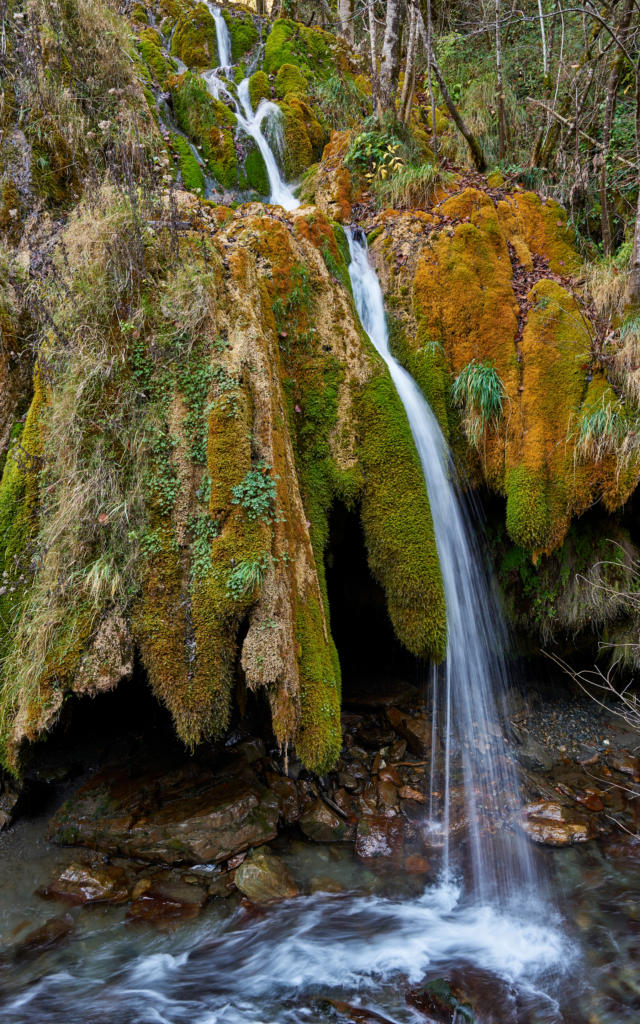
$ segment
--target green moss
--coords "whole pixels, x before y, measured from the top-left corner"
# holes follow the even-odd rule
[[[179,58],[190,68],[210,68],[218,65],[218,55],[215,22],[207,7],[203,4],[198,4],[195,8],[181,17],[177,25],[171,41],[171,53]]]
[[[423,324],[418,325],[417,345],[409,343],[401,319],[390,315],[388,319],[391,351],[416,381],[435,415],[446,438],[449,439],[449,428],[447,402],[447,377],[443,345],[440,341],[429,338]]]
[[[446,649],[446,608],[432,519],[421,466],[404,410],[387,370],[378,369],[359,397],[359,414],[361,433],[360,455],[364,471],[365,485],[362,503],[362,517],[371,571],[385,588],[389,612],[396,634],[405,646],[416,656],[442,660]]]
[[[175,62],[167,60],[162,52],[161,45],[162,41],[160,35],[155,29],[149,27],[140,31],[138,46],[143,59],[152,72],[154,79],[162,86],[169,75],[175,72],[176,68]]]
[[[506,517],[507,530],[514,543],[528,551],[537,550],[545,547],[548,541],[550,525],[550,515],[545,480],[543,476],[522,465],[514,468],[508,473],[506,483],[507,496]]]
[[[244,169],[248,183],[257,192],[263,196],[268,196],[270,191],[267,172],[263,157],[256,146],[252,145],[248,153],[244,163]]]
[[[299,646],[300,695],[301,699],[301,720],[296,746],[297,752],[309,770],[324,774],[334,766],[341,749],[340,699],[341,691],[339,663],[335,646],[326,629],[326,620],[320,601],[312,597],[298,607],[296,613],[296,633]]]
[[[177,133],[170,133],[171,145],[178,157],[178,167],[183,185],[186,189],[204,197],[205,183],[203,172],[186,139]]]
[[[145,8],[140,4],[135,4],[131,13],[131,18],[136,24],[145,25],[148,23],[147,12]]]
[[[226,188],[231,188],[238,183],[238,163],[234,140],[235,116],[223,103],[211,97],[203,80],[198,76],[188,72],[170,82],[176,116],[179,126],[200,148],[213,176]]]
[[[302,25],[288,19],[278,19],[274,23],[265,45],[264,69],[267,74],[276,74],[284,64],[295,65],[312,77],[319,79],[327,78],[335,69],[334,53],[336,45],[335,37],[319,29]]]
[[[249,83],[249,97],[252,108],[255,112],[262,98],[271,99],[271,91],[268,78],[264,71],[259,70],[251,76]]]
[[[232,62],[236,63],[258,43],[259,36],[252,17],[248,12],[236,9],[232,12],[224,7],[222,14],[228,28],[231,40]]]
[[[306,79],[298,67],[294,64],[286,64],[281,65],[277,73],[275,81],[275,91],[278,98],[283,99],[289,94],[297,95],[301,98],[305,98],[307,94],[307,83]]]
[[[325,131],[316,118],[310,107],[296,96],[289,95],[279,105],[283,115],[282,129],[283,133],[283,146],[282,159],[286,179],[295,179],[311,164],[320,158],[328,137]]]

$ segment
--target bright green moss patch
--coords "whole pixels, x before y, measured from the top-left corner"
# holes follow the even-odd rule
[[[319,29],[305,26],[287,19],[279,19],[274,23],[265,45],[264,69],[267,74],[276,74],[284,64],[294,65],[311,76],[321,79],[329,76],[333,70],[335,37]]]
[[[148,26],[140,32],[138,46],[143,59],[152,72],[154,79],[162,86],[169,75],[175,72],[176,68],[175,62],[166,60],[161,48],[162,41],[158,31]]]
[[[445,364],[443,344],[437,340],[430,339],[422,323],[418,329],[418,347],[409,343],[401,319],[389,315],[389,337],[391,351],[416,381],[435,415],[446,438],[450,437],[447,407],[447,374]]]
[[[236,9],[232,13],[228,8],[223,8],[223,16],[228,28],[231,40],[232,62],[236,63],[258,43],[259,36],[252,17],[248,12]]]
[[[299,647],[301,718],[296,748],[306,768],[323,775],[334,766],[341,749],[342,741],[340,718],[340,670],[335,646],[328,632],[322,605],[318,599],[311,597],[306,603],[298,606],[296,616],[296,631]]]
[[[182,16],[178,22],[171,43],[171,53],[181,60],[190,68],[210,68],[219,65],[218,57],[216,33],[214,20],[207,7],[203,4],[198,4],[195,8]]]
[[[361,431],[360,455],[365,475],[365,484],[362,503],[362,517],[371,571],[385,588],[389,612],[397,636],[414,655],[441,661],[446,651],[446,608],[432,519],[421,467],[406,415],[386,368],[377,372],[365,387],[358,400]]]
[[[264,71],[259,70],[251,76],[249,83],[249,96],[252,109],[255,111],[263,98],[271,99],[271,91],[268,78]]]
[[[257,147],[254,143],[249,149],[244,164],[244,170],[249,186],[263,196],[268,196],[270,191],[268,177],[265,163],[263,158]]]
[[[288,95],[280,105],[283,117],[282,125],[283,137],[283,146],[281,155],[286,179],[295,179],[311,164],[320,157],[327,140],[327,134],[316,118],[312,110],[304,101],[293,95]]]
[[[172,133],[170,137],[173,150],[178,154],[178,167],[183,185],[186,189],[204,197],[205,183],[203,172],[186,139],[177,133]]]
[[[513,468],[507,475],[506,487],[507,491],[506,524],[509,535],[516,545],[529,551],[538,550],[547,546],[550,524],[550,515],[544,477],[523,465]]]
[[[305,77],[296,64],[283,64],[279,69],[275,79],[275,91],[278,98],[283,99],[289,94],[297,95],[301,98],[305,98],[307,93],[307,82]]]
[[[235,116],[223,103],[211,97],[203,80],[199,76],[188,73],[173,79],[170,83],[177,121],[182,130],[199,146],[212,174],[222,186],[231,188],[238,182],[238,163],[234,140]]]

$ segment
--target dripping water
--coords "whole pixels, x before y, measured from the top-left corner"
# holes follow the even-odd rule
[[[518,805],[517,773],[509,758],[500,725],[498,703],[505,690],[507,676],[504,652],[505,630],[461,493],[448,445],[432,411],[412,377],[391,354],[381,287],[368,257],[365,238],[359,229],[349,230],[351,263],[349,268],[356,306],[364,328],[388,368],[407,415],[422,466],[431,508],[445,595],[448,631],[445,664],[433,669],[432,684],[433,700],[430,815],[429,830],[441,837],[443,877],[448,880],[454,870],[450,837],[458,824],[468,832],[474,892],[481,898],[508,898],[525,886],[535,887],[536,880],[530,849],[524,836],[508,834],[506,843],[498,844],[485,834],[501,823],[506,829],[505,807]],[[464,802],[464,823],[458,822],[459,808],[454,806],[454,765],[461,761]],[[436,722],[445,752],[442,760],[436,755]],[[443,798],[438,801],[435,794],[443,789]]]

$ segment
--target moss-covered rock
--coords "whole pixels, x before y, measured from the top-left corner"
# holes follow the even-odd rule
[[[145,63],[152,73],[154,80],[163,86],[169,75],[175,72],[177,65],[166,58],[162,51],[162,40],[160,35],[153,27],[146,27],[140,32],[138,44],[141,55]]]
[[[327,77],[335,67],[336,39],[331,35],[318,28],[305,26],[288,19],[278,19],[273,24],[265,45],[264,69],[267,74],[276,74],[283,65],[294,65],[304,73],[321,79]]]
[[[328,136],[311,108],[297,96],[290,94],[279,105],[282,112],[282,145],[280,154],[286,179],[295,179],[311,164],[320,157]]]
[[[249,83],[249,97],[252,109],[255,111],[263,98],[271,99],[271,90],[268,78],[264,71],[259,70],[251,76]]]
[[[228,29],[231,41],[232,61],[235,65],[255,46],[259,38],[253,17],[249,12],[238,7],[233,9],[223,8],[222,13]]]
[[[177,133],[170,133],[171,145],[177,156],[177,163],[182,183],[186,189],[204,197],[205,187],[205,179],[201,168],[186,139]]]
[[[217,66],[219,62],[218,58],[217,39],[214,19],[205,4],[199,3],[194,8],[183,15],[177,23],[171,42],[171,53],[177,57],[190,68],[209,68]]]
[[[188,72],[169,80],[175,113],[179,126],[200,149],[212,174],[223,187],[230,188],[238,183],[238,162],[234,140],[236,120],[235,114],[220,101],[211,97],[201,77]]]
[[[278,71],[275,80],[275,91],[278,98],[283,99],[289,94],[295,95],[301,98],[305,98],[308,90],[307,81],[305,77],[297,66],[293,64],[282,64]]]

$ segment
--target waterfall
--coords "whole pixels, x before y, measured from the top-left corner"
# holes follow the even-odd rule
[[[218,50],[219,64],[221,68],[227,68],[231,66],[231,41],[227,25],[220,8],[215,6],[209,2],[207,6],[215,22],[217,46]]]
[[[277,133],[282,117],[282,112],[276,104],[264,98],[260,102],[255,112],[252,109],[249,91],[250,80],[248,76],[239,83],[236,98],[221,77],[221,70],[230,66],[231,50],[229,32],[221,10],[209,2],[208,7],[215,21],[220,64],[220,68],[208,70],[202,76],[211,95],[216,99],[222,99],[233,108],[236,115],[238,127],[254,140],[264,160],[270,189],[269,203],[279,205],[288,211],[298,208],[300,204],[295,196],[292,188],[284,181],[273,150],[263,132],[264,122],[270,123]]]
[[[448,445],[432,411],[412,377],[390,353],[382,290],[375,272],[369,261],[365,240],[359,228],[348,231],[351,260],[349,269],[356,306],[364,329],[386,363],[409,420],[427,486],[445,592],[448,632],[445,664],[433,668],[433,735],[431,765],[430,831],[441,839],[443,876],[446,880],[452,873],[450,838],[454,825],[454,765],[461,764],[474,893],[483,898],[499,895],[505,898],[536,882],[532,856],[526,838],[507,833],[508,842],[487,841],[483,827],[492,829],[505,820],[505,810],[518,800],[517,772],[508,757],[497,706],[504,693],[507,675],[503,651],[506,633],[462,496]],[[444,749],[444,766],[439,766],[436,751],[436,721]],[[438,802],[434,794],[439,789],[444,792]]]

